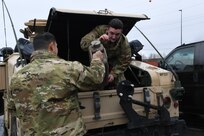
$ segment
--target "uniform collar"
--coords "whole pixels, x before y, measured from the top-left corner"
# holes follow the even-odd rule
[[[58,56],[52,52],[45,50],[37,50],[39,51],[34,51],[31,56],[31,62],[36,59],[45,59],[54,58],[58,58]]]

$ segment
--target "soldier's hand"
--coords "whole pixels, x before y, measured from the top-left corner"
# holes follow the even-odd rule
[[[109,36],[106,34],[104,34],[100,36],[99,39],[101,41],[108,41],[109,40]]]
[[[92,59],[100,59],[102,62],[104,58],[104,54],[99,50],[100,51],[95,52],[93,55]]]
[[[109,74],[108,76],[108,80],[109,84],[111,82],[113,82],[114,78],[115,77],[111,74]]]

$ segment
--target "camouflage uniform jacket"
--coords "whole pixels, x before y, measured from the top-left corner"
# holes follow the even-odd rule
[[[76,61],[72,62],[66,61],[57,57],[55,54],[45,51],[35,51],[32,55],[31,62],[27,65],[14,74],[11,80],[10,88],[11,92],[9,105],[10,109],[14,109],[17,111],[14,112],[19,119],[21,124],[25,130],[25,136],[62,136],[83,136],[86,132],[85,127],[80,110],[77,95],[77,90],[83,91],[88,90],[95,89],[97,84],[99,84],[103,81],[105,70],[104,64],[98,59],[92,60],[89,68]]]
[[[116,43],[106,42],[102,42],[102,43],[106,50],[108,58],[108,62],[111,68],[112,68],[110,72],[115,78],[120,75],[124,73],[130,63],[131,59],[131,49],[129,45],[128,41],[124,34],[122,34],[120,38]],[[101,25],[96,27],[92,31],[84,36],[81,40],[80,44],[82,49],[86,51],[87,51],[89,46],[90,46],[92,41],[98,38],[102,35],[106,33],[106,31],[108,28],[109,27],[105,25]]]

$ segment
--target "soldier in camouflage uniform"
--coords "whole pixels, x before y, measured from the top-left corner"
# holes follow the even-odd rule
[[[116,18],[115,18],[111,20],[108,25],[101,25],[94,28],[91,32],[87,34],[82,38],[80,43],[81,47],[84,51],[87,51],[89,46],[90,46],[92,41],[98,39],[99,39],[105,48],[107,53],[109,66],[110,70],[110,73],[108,77],[108,82],[110,83],[114,83],[115,86],[119,81],[124,80],[124,72],[127,68],[131,60],[131,49],[129,45],[128,41],[125,35],[122,33],[123,29],[123,22],[120,20]]]
[[[86,131],[85,127],[80,110],[79,103],[77,97],[77,93],[79,90],[82,91],[96,89],[97,85],[101,84],[103,80],[105,71],[105,67],[102,62],[103,58],[103,54],[99,51],[93,54],[93,58],[90,63],[90,67],[85,66],[80,63],[76,61],[71,62],[58,58],[57,54],[58,50],[55,38],[51,33],[45,33],[40,35],[36,36],[33,42],[35,51],[32,54],[31,58],[31,62],[16,73],[12,76],[10,87],[11,93],[9,96],[9,105],[10,109],[15,111],[16,116],[20,119],[20,123],[25,131],[25,136],[80,136],[85,135]]]

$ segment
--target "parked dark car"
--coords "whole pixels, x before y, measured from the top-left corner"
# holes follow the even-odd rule
[[[203,121],[204,123],[204,41],[200,41],[198,42],[197,42],[186,44],[179,46],[173,50],[167,55],[165,59],[166,61],[173,69],[177,74],[181,83],[185,90],[185,94],[183,98],[180,102],[180,109],[182,117],[186,120],[187,124],[192,125],[202,125],[200,126],[204,128]],[[162,62],[161,67],[168,69],[169,69],[167,65],[163,63]]]

